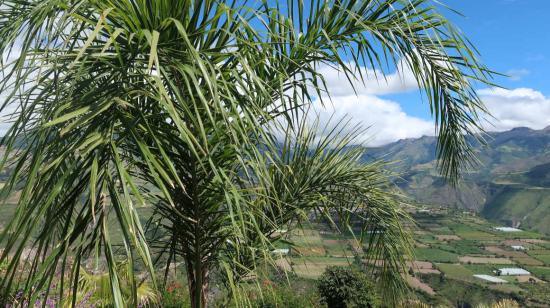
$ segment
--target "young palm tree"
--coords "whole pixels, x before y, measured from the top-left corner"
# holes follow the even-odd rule
[[[1,110],[14,109],[11,127],[3,141],[6,151],[2,167],[14,168],[2,193],[22,190],[16,213],[0,239],[5,248],[0,261],[11,260],[0,287],[7,293],[17,282],[31,302],[42,292],[70,293],[73,306],[76,300],[79,272],[83,260],[99,255],[106,260],[115,306],[124,307],[126,298],[121,293],[117,257],[126,256],[133,303],[137,302],[137,279],[133,274],[137,265],[147,269],[155,285],[155,270],[160,262],[167,265],[183,259],[193,307],[205,307],[211,272],[215,270],[232,286],[268,257],[277,229],[295,226],[311,217],[312,211],[330,218],[338,214],[343,225],[353,216],[361,218],[369,241],[367,257],[385,260],[380,281],[389,285],[385,290],[396,292],[401,287],[400,272],[409,241],[401,225],[406,216],[394,202],[379,164],[361,165],[359,147],[349,147],[358,131],[342,135],[343,126],[317,137],[318,126],[308,129],[305,114],[312,101],[324,97],[328,88],[316,68],[326,64],[340,70],[350,81],[363,80],[362,67],[384,70],[401,62],[412,71],[428,100],[438,131],[438,151],[441,173],[456,181],[460,170],[473,161],[472,149],[464,135],[479,132],[479,115],[485,111],[471,84],[476,81],[487,82],[490,73],[477,62],[474,51],[460,33],[425,0],[323,0],[275,2],[265,1],[116,0],[0,0],[0,46],[3,75],[0,88],[5,97]],[[23,276],[18,271],[24,246],[35,248]],[[117,244],[115,230],[120,230],[122,239]]]

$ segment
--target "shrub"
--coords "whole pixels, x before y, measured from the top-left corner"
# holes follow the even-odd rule
[[[161,297],[161,306],[165,308],[175,308],[190,307],[189,296],[187,290],[187,286],[184,286],[176,282],[173,282],[167,285]]]
[[[251,307],[258,308],[273,308],[294,307],[298,308],[309,307],[318,307],[319,303],[319,300],[316,294],[307,290],[300,290],[294,286],[289,286],[285,284],[273,284],[268,286],[264,286],[262,289],[263,296],[254,298],[251,303]]]
[[[319,280],[318,289],[322,301],[327,304],[328,308],[346,308],[350,307],[373,308],[380,306],[380,300],[374,286],[370,281],[367,275],[356,269],[348,267],[342,267],[332,266],[327,268]]]

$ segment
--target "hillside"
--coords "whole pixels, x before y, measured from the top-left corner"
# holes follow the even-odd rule
[[[550,217],[550,127],[542,130],[532,130],[528,128],[516,128],[510,131],[488,134],[486,146],[477,145],[476,151],[481,162],[477,167],[467,173],[459,187],[453,188],[437,173],[435,153],[436,139],[432,137],[402,140],[377,148],[369,149],[364,160],[379,158],[394,162],[393,167],[402,176],[395,182],[412,200],[424,204],[437,206],[441,205],[472,210],[479,212],[488,219],[510,225],[531,228],[544,233],[550,233],[550,226],[547,222]]]
[[[549,307],[550,293],[550,239],[538,233],[518,230],[507,232],[496,229],[499,225],[491,223],[471,213],[440,208],[431,209],[411,207],[407,208],[417,223],[408,226],[414,234],[414,253],[415,259],[407,262],[408,271],[405,275],[407,282],[414,291],[416,296],[433,307],[473,307],[506,298],[512,298],[519,302],[522,307]],[[362,266],[373,269],[383,265],[383,261],[371,262],[357,258],[356,252],[361,251],[361,246],[351,234],[336,232],[325,224],[305,225],[305,230],[295,230],[287,235],[294,245],[281,243],[279,247],[289,249],[276,261],[279,267],[293,271],[297,279],[313,288],[316,280],[328,266],[343,266],[361,261]],[[501,276],[495,272],[503,268],[523,269],[529,272],[525,275]],[[499,282],[489,281],[476,276],[497,278]],[[522,250],[515,250],[520,245]]]

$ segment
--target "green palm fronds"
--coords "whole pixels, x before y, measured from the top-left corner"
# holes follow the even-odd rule
[[[76,298],[76,302],[81,306],[85,306],[85,304],[92,305],[99,307],[110,307],[114,301],[111,286],[110,277],[108,273],[90,273],[83,269],[80,269],[79,288]],[[137,300],[134,304],[130,299],[131,289],[128,273],[125,271],[126,267],[118,265],[118,269],[121,279],[122,291],[126,301],[129,305],[145,307],[158,307],[160,303],[160,297],[158,292],[154,290],[150,284],[144,281],[139,282],[136,290],[137,296]],[[70,307],[72,302],[65,302],[65,306]]]
[[[491,308],[519,308],[520,306],[516,301],[509,299],[503,299],[491,305]]]
[[[360,217],[368,245],[367,258],[385,260],[380,279],[395,295],[402,286],[400,271],[409,245],[402,221],[407,218],[396,202],[380,163],[361,165],[361,149],[352,146],[358,132],[347,133],[342,123],[323,137],[317,135],[319,124],[306,124],[305,115],[312,102],[328,95],[324,77],[316,69],[326,64],[342,72],[351,81],[368,81],[361,72],[365,66],[383,72],[401,62],[412,71],[427,99],[436,123],[440,170],[453,181],[461,170],[475,161],[467,134],[479,132],[479,119],[486,112],[473,87],[476,82],[486,83],[491,73],[477,61],[474,48],[427,0],[326,0],[274,2],[260,1],[120,0],[1,0],[0,9],[1,92],[6,95],[0,111],[15,107],[11,128],[1,143],[7,148],[1,167],[14,170],[2,191],[4,197],[16,190],[22,191],[15,215],[0,237],[4,249],[0,262],[12,255],[0,288],[5,293],[17,284],[31,301],[41,293],[78,294],[80,267],[85,260],[99,255],[106,261],[113,304],[119,307],[138,302],[138,280],[133,269],[143,267],[157,289],[156,270],[173,262],[184,262],[194,308],[204,306],[212,272],[223,272],[230,286],[256,268],[259,259],[269,259],[273,232],[283,225],[294,227],[315,213],[349,223],[352,217]],[[125,296],[116,262],[121,255],[127,257],[129,296]],[[18,270],[25,246],[36,250],[23,276]]]

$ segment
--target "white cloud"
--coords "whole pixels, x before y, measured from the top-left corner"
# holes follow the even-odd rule
[[[352,80],[355,91],[344,74],[329,66],[321,67],[318,71],[325,78],[331,99],[323,98],[326,106],[322,107],[319,101],[314,102],[314,110],[319,116],[320,123],[325,126],[328,122],[347,118],[350,122],[350,128],[355,128],[358,124],[367,129],[357,140],[369,146],[376,146],[403,139],[420,137],[424,135],[434,135],[435,128],[433,122],[411,116],[405,113],[399,104],[393,101],[381,98],[377,95],[400,93],[418,89],[418,84],[411,71],[402,62],[398,64],[398,70],[384,76],[381,71],[369,69],[364,67],[361,69],[364,79],[364,83],[359,80]]]
[[[379,145],[395,141],[400,139],[420,137],[424,135],[434,135],[435,130],[433,121],[410,116],[403,111],[398,103],[378,97],[381,95],[408,91],[419,88],[410,70],[406,69],[387,75],[385,80],[377,71],[363,68],[368,80],[365,85],[358,81],[354,81],[354,85],[357,92],[356,96],[345,75],[329,67],[324,67],[319,70],[326,80],[329,92],[332,100],[332,104],[323,108],[319,108],[319,102],[316,106],[320,114],[321,123],[327,123],[331,117],[338,119],[346,116],[351,118],[352,123],[359,124],[365,127],[370,127],[361,139],[369,145]],[[541,129],[550,125],[550,98],[546,97],[540,92],[527,88],[519,88],[510,90],[493,88],[480,90],[479,94],[494,118],[483,124],[489,131],[502,131],[522,126],[534,129]],[[526,69],[515,69],[508,72],[512,80],[519,80],[530,73]]]
[[[530,74],[530,71],[526,69],[511,69],[506,72],[506,75],[508,75],[510,80],[514,81],[518,81],[522,79],[524,77]]]
[[[322,66],[317,70],[325,79],[331,97],[354,94],[354,88],[358,95],[364,94],[375,95],[398,93],[410,91],[418,88],[418,84],[409,68],[401,62],[396,66],[400,69],[392,73],[384,75],[380,70],[375,70],[363,67],[360,70],[363,76],[364,80],[352,80],[353,88],[352,86],[344,73],[339,71],[332,67],[328,66]],[[359,79],[360,76],[358,72],[356,75]]]
[[[550,125],[550,98],[544,96],[541,92],[528,88],[504,89],[492,88],[478,91],[482,99],[485,103],[488,109],[495,118],[491,123],[486,125],[486,129],[494,131],[502,131],[511,129],[517,127],[528,127],[534,129],[541,129]]]
[[[3,62],[4,66],[0,65],[0,79],[2,82],[5,77],[4,73],[5,74],[13,67],[13,63],[20,57],[21,52],[21,48],[19,44],[14,44],[13,49],[6,52],[1,55]],[[13,121],[12,116],[16,111],[17,107],[12,104],[11,105],[7,105],[4,109],[0,111],[0,136],[4,136],[11,126]],[[8,94],[9,88],[0,93],[0,106],[3,106],[7,98]]]
[[[328,123],[331,119],[335,120],[339,120],[346,117],[350,120],[350,128],[354,128],[360,125],[364,128],[369,128],[359,137],[359,141],[369,146],[377,146],[401,139],[422,137],[424,135],[434,135],[434,124],[430,121],[425,120],[407,115],[398,103],[380,98],[373,95],[361,94],[357,96],[348,94],[344,96],[332,97],[332,104],[326,104],[323,108],[318,101],[314,104],[315,110],[319,115],[320,123]]]

